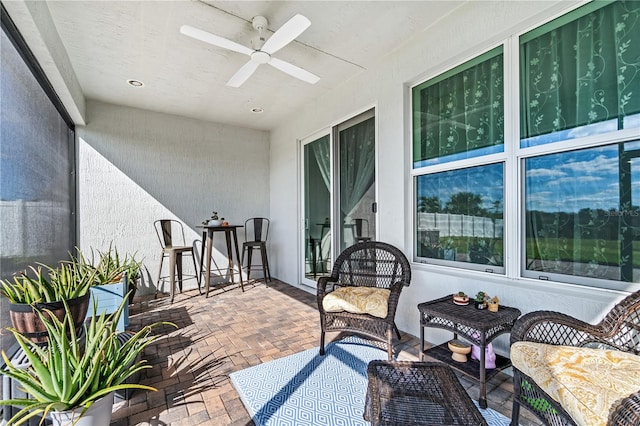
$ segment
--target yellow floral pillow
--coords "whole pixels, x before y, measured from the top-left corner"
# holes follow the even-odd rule
[[[610,411],[619,401],[640,389],[640,356],[621,351],[565,346],[557,346],[531,342],[515,342],[511,348],[511,359],[513,366],[534,380],[536,384],[562,405],[579,426],[591,426],[606,425]]]
[[[388,311],[388,301],[390,290],[373,287],[341,287],[332,292],[327,294],[323,299],[323,307],[326,312],[335,312],[346,311],[352,313],[364,313],[381,318],[386,318]]]

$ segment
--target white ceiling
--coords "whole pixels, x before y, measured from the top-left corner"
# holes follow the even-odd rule
[[[47,3],[52,17],[86,99],[94,99],[106,102],[263,130],[270,130],[309,102],[324,95],[374,66],[392,51],[464,3],[460,1],[182,1],[51,1]],[[262,15],[268,19],[269,35],[298,13],[308,17],[312,25],[294,41],[277,52],[274,56],[303,68],[319,76],[321,81],[313,85],[298,80],[268,65],[262,65],[241,88],[226,87],[226,82],[249,58],[244,55],[213,46],[180,34],[180,25],[187,24],[250,47],[250,40],[257,34],[250,24],[253,16]],[[136,79],[145,83],[143,88],[134,88],[125,83],[129,79]],[[262,115],[249,112],[254,107],[264,108]]]

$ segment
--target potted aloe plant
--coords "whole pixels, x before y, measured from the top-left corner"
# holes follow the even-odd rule
[[[106,312],[107,314],[115,312],[124,298],[130,301],[135,290],[135,283],[140,274],[141,262],[137,261],[133,255],[121,256],[117,249],[110,246],[106,252],[97,251],[97,261],[93,249],[89,260],[82,258],[83,266],[89,270],[96,270],[94,275],[95,281],[91,288],[91,299],[97,301],[98,308],[97,313]],[[118,330],[123,332],[128,323],[128,306],[125,306],[123,313],[119,319]]]
[[[0,294],[9,299],[10,315],[13,326],[28,337],[37,342],[43,342],[47,340],[45,328],[35,310],[46,311],[60,319],[65,315],[65,307],[62,302],[65,301],[73,315],[76,328],[80,327],[86,316],[89,304],[89,290],[96,278],[96,272],[85,268],[81,254],[77,257],[71,256],[71,260],[61,262],[57,267],[38,264],[12,277],[12,279],[0,280]]]
[[[128,289],[128,278],[126,274],[127,269],[118,251],[110,246],[107,252],[97,251],[97,260],[92,248],[91,255],[89,260],[83,259],[84,267],[90,270],[95,270],[95,280],[90,290],[91,296],[91,303],[95,303],[94,315],[103,313],[110,314],[116,311],[127,295]],[[128,324],[128,302],[124,307],[122,315],[118,316],[117,330],[122,332]]]
[[[153,387],[125,381],[138,372],[149,367],[139,356],[147,346],[160,336],[151,334],[153,328],[161,324],[176,325],[165,322],[159,322],[143,327],[140,331],[128,334],[129,338],[122,342],[116,329],[117,320],[127,302],[124,299],[118,310],[112,314],[93,315],[90,321],[84,324],[84,333],[77,334],[71,316],[66,314],[62,320],[54,316],[46,315],[47,311],[38,311],[40,318],[45,325],[49,335],[49,344],[45,346],[35,343],[14,328],[9,328],[27,358],[30,365],[26,368],[14,366],[3,351],[2,355],[6,366],[0,373],[9,377],[20,385],[30,398],[1,400],[0,405],[24,407],[11,418],[8,424],[21,423],[36,416],[49,416],[56,425],[76,425],[109,426],[113,401],[113,392],[126,389],[140,389],[156,391]],[[69,306],[63,301],[68,313]]]

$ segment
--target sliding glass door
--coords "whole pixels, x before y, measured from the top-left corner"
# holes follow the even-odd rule
[[[375,212],[376,208],[375,199],[375,121],[373,109],[372,110],[338,126],[336,130],[337,134],[339,180],[339,201],[338,208],[340,228],[339,243],[340,251],[360,241],[375,239]]]
[[[304,232],[300,243],[303,255],[302,264],[302,281],[313,286],[318,277],[329,274],[334,260],[341,251],[358,241],[375,240],[376,221],[375,214],[375,125],[374,110],[365,113],[331,128],[302,142],[302,216]]]

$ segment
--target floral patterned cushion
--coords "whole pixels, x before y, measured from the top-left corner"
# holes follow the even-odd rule
[[[614,408],[619,401],[640,389],[640,357],[623,351],[563,346],[557,346],[531,342],[516,342],[511,347],[511,359],[513,366],[534,380],[536,384],[562,405],[578,425],[583,426],[606,425],[610,410]]]
[[[388,311],[388,300],[390,292],[388,289],[384,289],[372,287],[341,287],[326,295],[323,300],[323,307],[326,312],[335,312],[346,311],[352,313],[364,313],[381,318],[386,318]]]

